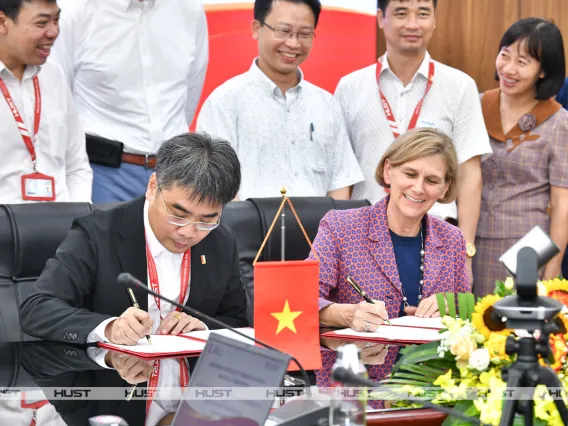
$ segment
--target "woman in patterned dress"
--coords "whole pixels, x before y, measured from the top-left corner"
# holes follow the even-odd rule
[[[561,88],[565,75],[565,58],[562,36],[555,24],[540,18],[526,18],[515,23],[506,31],[501,41],[496,61],[496,77],[499,82],[499,88],[485,92],[482,97],[482,108],[493,152],[492,156],[482,163],[482,202],[476,237],[477,253],[473,260],[474,292],[478,297],[494,292],[495,280],[505,280],[507,271],[498,260],[501,255],[536,225],[541,226],[564,252],[568,238],[568,113],[553,98]],[[547,264],[539,276],[549,279],[559,275],[562,257],[561,253]]]
[[[466,245],[461,231],[456,227],[426,214],[435,202],[449,203],[456,197],[457,156],[452,142],[447,136],[433,129],[418,128],[410,131],[397,138],[385,153],[377,168],[376,177],[378,183],[391,193],[373,206],[349,210],[328,212],[321,221],[310,258],[320,260],[319,289],[320,324],[334,327],[349,327],[358,331],[374,331],[384,320],[406,314],[428,317],[439,315],[434,294],[440,292],[466,292],[470,290],[466,269]],[[367,303],[347,282],[347,277],[352,277],[373,300],[374,304]]]

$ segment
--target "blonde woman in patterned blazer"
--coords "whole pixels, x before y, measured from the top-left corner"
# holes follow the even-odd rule
[[[373,206],[350,210],[328,212],[321,221],[313,247],[320,260],[319,293],[320,323],[327,326],[348,327],[358,331],[374,331],[386,319],[408,314],[424,317],[439,316],[435,295],[439,292],[470,292],[466,266],[466,243],[459,228],[426,214],[435,202],[449,203],[455,199],[458,164],[454,146],[447,136],[433,129],[416,128],[398,137],[385,153],[378,166],[376,173],[377,182],[391,193]],[[357,282],[375,303],[367,303],[347,282],[348,276]],[[309,258],[315,259],[313,251]]]

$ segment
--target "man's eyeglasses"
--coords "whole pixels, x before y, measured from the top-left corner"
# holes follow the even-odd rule
[[[260,23],[269,29],[273,32],[276,39],[285,40],[292,38],[296,34],[299,42],[307,44],[311,43],[316,35],[314,31],[304,30],[297,32],[293,31],[288,28],[272,27],[265,22],[261,20]]]
[[[168,216],[168,223],[176,226],[181,227],[186,226],[190,224],[194,224],[197,230],[206,231],[211,231],[215,229],[219,226],[220,220],[220,214],[216,222],[211,223],[207,222],[196,222],[170,214],[163,197],[160,187],[158,185],[158,191],[163,204]]]

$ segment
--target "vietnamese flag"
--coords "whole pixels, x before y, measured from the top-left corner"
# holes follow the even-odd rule
[[[280,261],[278,262],[259,262],[255,264],[254,275],[254,325],[256,338],[274,347],[295,357],[306,370],[321,369],[321,357],[319,341],[319,312],[318,307],[319,265],[317,261]],[[288,370],[298,370],[296,363],[291,362]]]

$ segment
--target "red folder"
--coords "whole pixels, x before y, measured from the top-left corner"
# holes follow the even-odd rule
[[[137,345],[133,346],[119,345],[107,342],[99,342],[96,346],[149,360],[165,358],[177,358],[195,356],[199,356],[203,350],[207,342],[207,338],[211,331],[206,330],[177,335],[151,335],[152,345],[147,342],[146,338],[140,339]],[[219,333],[238,340],[249,343],[253,342],[245,339],[228,330],[216,330],[211,332]],[[246,327],[237,329],[254,338],[254,329]]]

